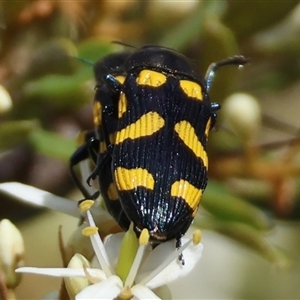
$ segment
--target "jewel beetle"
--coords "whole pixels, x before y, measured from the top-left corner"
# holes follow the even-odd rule
[[[207,182],[207,144],[208,134],[216,119],[216,111],[220,108],[219,104],[210,102],[208,93],[216,70],[225,65],[243,65],[249,61],[242,56],[236,56],[211,64],[204,79],[193,63],[181,54],[171,49],[158,46],[145,46],[135,51],[123,52],[110,55],[96,63],[94,69],[97,82],[93,109],[95,129],[86,135],[86,143],[71,157],[71,168],[80,161],[90,156],[97,166],[87,181],[98,177],[101,193],[108,210],[125,231],[130,222],[134,222],[134,229],[138,235],[144,228],[148,229],[152,240],[157,243],[175,238],[179,247],[181,237],[188,229],[196,213]],[[85,196],[84,188],[80,187]]]
[[[134,51],[124,61],[124,77],[120,80],[112,74],[105,74],[103,80],[113,96],[115,102],[110,112],[116,119],[117,128],[112,139],[107,125],[102,127],[106,141],[106,146],[111,149],[105,153],[111,161],[108,166],[105,162],[105,158],[98,159],[96,170],[92,175],[102,177],[104,165],[109,167],[116,192],[116,197],[120,203],[122,212],[134,225],[134,229],[137,235],[145,228],[149,231],[152,241],[158,243],[175,238],[179,247],[181,238],[188,229],[197,212],[201,198],[207,184],[207,174],[208,166],[207,145],[208,135],[216,120],[216,111],[220,108],[219,104],[210,102],[209,91],[216,70],[225,65],[243,65],[249,61],[242,56],[236,56],[211,64],[204,78],[193,63],[183,55],[171,49],[159,46],[149,45]]]

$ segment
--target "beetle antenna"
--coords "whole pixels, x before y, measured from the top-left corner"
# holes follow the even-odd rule
[[[138,48],[134,46],[129,44],[125,43],[124,42],[115,40],[116,41],[111,41],[112,44],[122,45],[122,46],[130,48],[136,49]]]
[[[218,69],[221,67],[228,65],[237,65],[240,67],[249,62],[250,60],[240,55],[235,55],[237,56],[230,57],[226,59],[216,62],[212,63],[208,68],[205,76],[206,86],[206,90],[209,91],[214,77],[217,70]]]
[[[78,61],[90,66],[94,66],[94,63],[90,61],[83,58],[73,56],[73,58],[77,60]]]

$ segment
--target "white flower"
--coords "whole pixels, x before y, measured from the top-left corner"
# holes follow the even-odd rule
[[[89,226],[83,229],[83,233],[90,236],[94,251],[100,268],[89,268],[88,264],[82,263],[82,268],[73,268],[70,266],[67,268],[40,268],[28,267],[18,268],[15,272],[22,273],[31,273],[68,278],[67,281],[77,278],[85,278],[85,281],[81,281],[81,287],[75,291],[77,299],[114,299],[119,296],[137,299],[161,299],[152,291],[165,285],[188,274],[193,268],[202,255],[203,245],[199,243],[193,245],[191,240],[182,238],[183,246],[178,250],[175,249],[175,241],[173,240],[161,244],[152,250],[149,242],[149,237],[147,229],[141,235],[138,245],[132,251],[133,239],[136,239],[135,234],[131,229],[126,233],[122,233],[111,235],[107,238],[103,244],[99,234],[91,212],[89,208],[93,201],[87,199],[81,206],[88,206],[82,210],[86,210],[86,216]],[[75,202],[68,200],[34,188],[17,183],[0,184],[0,190],[4,191],[8,194],[21,198],[20,193],[20,189],[23,193],[28,202],[33,200],[35,204],[46,206],[50,203],[53,208],[53,202],[59,201],[59,204],[63,204],[63,211],[75,215],[74,208]],[[185,265],[178,261],[178,256],[183,250]],[[86,279],[94,284],[88,285]],[[72,293],[72,284],[71,289],[68,293]]]
[[[148,230],[142,231],[139,241],[139,246],[128,274],[123,281],[119,276],[114,275],[111,262],[116,260],[116,251],[112,250],[131,246],[135,235],[132,229],[126,233],[121,246],[120,245],[122,234],[111,235],[106,241],[106,252],[97,255],[102,270],[106,269],[105,274],[107,278],[86,288],[77,295],[76,299],[88,299],[104,297],[106,299],[114,299],[118,296],[125,294],[130,294],[138,299],[159,299],[151,290],[167,284],[179,278],[188,274],[202,255],[203,244],[191,245],[191,240],[183,239],[184,244],[179,251],[175,249],[175,241],[169,241],[158,246],[153,250],[149,252],[146,259],[144,253],[150,246],[149,242]],[[96,254],[101,247],[102,249],[101,241],[98,234],[92,234],[91,238]],[[184,249],[185,265],[178,261],[178,256]],[[87,209],[88,218],[90,226],[94,227],[92,216]],[[124,260],[130,257],[130,253],[124,257],[118,257]],[[111,254],[109,258],[108,252]],[[104,267],[107,262],[108,264]]]
[[[9,182],[5,183],[0,183],[0,191],[5,194],[14,198],[24,203],[24,202],[31,205],[44,207],[67,214],[76,217],[80,217],[80,211],[79,213],[77,202],[57,196],[46,191],[30,186],[17,182]]]

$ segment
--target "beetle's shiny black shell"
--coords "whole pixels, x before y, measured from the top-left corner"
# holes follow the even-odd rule
[[[128,217],[135,225],[135,229],[138,233],[144,228],[148,229],[153,240],[162,241],[174,238],[179,239],[188,229],[197,211],[201,197],[207,183],[207,138],[210,127],[212,113],[209,99],[204,86],[204,80],[194,64],[184,56],[171,49],[155,46],[146,46],[133,53],[126,61],[124,65],[126,78],[122,86],[118,108],[119,115],[117,133],[112,156],[112,165],[113,177],[116,184],[122,208]]]

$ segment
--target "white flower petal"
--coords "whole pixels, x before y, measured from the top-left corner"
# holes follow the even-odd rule
[[[114,265],[112,266],[116,266],[120,250],[120,247],[125,234],[123,231],[122,233],[118,233],[107,236],[104,241],[104,245],[109,258],[109,261]]]
[[[162,299],[173,299],[171,291],[169,287],[167,286],[169,285],[161,285],[163,286],[159,286],[159,287],[154,289],[153,291],[156,295]]]
[[[143,285],[137,285],[139,284],[135,285],[131,288],[132,295],[133,294],[136,298],[141,299],[161,299],[153,292],[150,289]]]
[[[86,276],[83,270],[84,269],[78,269],[58,268],[47,268],[29,267],[23,267],[16,269],[15,272],[20,273],[28,273],[42,275],[46,275],[56,277],[62,277],[73,276],[84,277]]]
[[[114,299],[118,296],[121,291],[123,287],[123,284],[121,280],[118,276],[113,275],[108,278],[108,279],[101,282],[89,286],[83,290],[78,294],[77,294],[75,299]]]
[[[196,245],[191,245],[186,248],[183,253],[185,264],[183,265],[176,259],[165,268],[156,276],[145,284],[148,288],[153,289],[162,285],[167,284],[181,277],[185,276],[192,271],[195,266],[201,257],[203,249],[203,244]],[[148,273],[149,275],[150,266],[144,266],[148,268],[148,272],[142,273],[144,265],[141,268],[138,279],[137,277],[135,282],[140,282]],[[152,257],[152,252],[149,260],[150,261],[146,260],[146,265],[150,264],[156,257]],[[160,252],[163,250],[168,248],[167,247],[156,252]],[[161,258],[159,256],[159,261]],[[152,266],[152,270],[154,269]],[[156,247],[159,248],[160,246]],[[158,253],[155,254],[158,255]]]
[[[20,273],[27,273],[57,277],[81,277],[85,278],[86,276],[84,269],[61,268],[48,268],[26,267],[22,267],[17,269],[16,268],[15,272]],[[87,271],[92,277],[99,278],[99,280],[104,280],[107,278],[106,277],[103,271],[99,269],[87,268]]]
[[[37,206],[41,206],[73,216],[80,217],[80,213],[76,201],[69,200],[65,198],[61,197],[55,195],[40,189],[27,185],[16,182],[9,182],[0,184],[0,191],[22,202]]]
[[[140,268],[139,271],[137,278],[137,282],[140,282],[140,278],[146,276],[144,275],[151,272],[155,269],[162,265],[171,254],[175,251],[176,251],[175,242],[174,240],[170,240],[159,245],[151,251],[145,261]],[[184,241],[185,243],[185,238]]]

